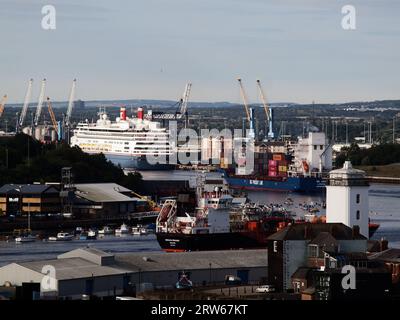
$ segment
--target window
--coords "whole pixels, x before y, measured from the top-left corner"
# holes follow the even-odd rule
[[[314,145],[314,150],[317,150],[317,145]]]
[[[320,146],[320,150],[323,150],[323,147],[325,146],[321,145]]]
[[[356,219],[359,220],[360,220],[360,210],[357,210],[356,215]]]
[[[359,204],[360,202],[360,194],[357,194],[356,197],[356,203]]]
[[[308,248],[308,256],[313,258],[317,258],[319,254],[318,246],[316,245],[309,245]]]

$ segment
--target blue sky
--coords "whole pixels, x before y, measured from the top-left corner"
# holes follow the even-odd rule
[[[188,81],[193,83],[191,99],[197,101],[241,101],[236,77],[241,76],[250,100],[257,101],[255,80],[260,78],[270,101],[317,102],[338,102],[362,100],[400,99],[400,1],[396,0],[152,0],[137,1],[79,0],[0,0],[0,36],[2,40],[0,55],[0,94],[8,93],[11,102],[23,102],[28,78],[35,78],[33,100],[37,99],[41,78],[48,78],[47,94],[54,100],[65,100],[68,96],[72,79],[77,78],[77,97],[85,100],[142,98],[157,99],[178,99]],[[47,32],[41,28],[41,7],[47,4],[55,5],[57,12],[57,30]],[[342,5],[353,4],[357,11],[357,31],[344,31],[341,27]]]

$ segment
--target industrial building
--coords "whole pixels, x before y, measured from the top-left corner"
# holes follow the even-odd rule
[[[0,287],[6,284],[10,287],[27,287],[32,288],[32,295],[38,297],[49,297],[65,299],[81,299],[83,295],[102,297],[133,293],[148,290],[173,288],[181,273],[185,272],[193,282],[194,286],[201,286],[209,284],[223,284],[227,275],[241,276],[243,282],[258,283],[265,281],[267,274],[267,250],[251,250],[174,253],[155,252],[120,254],[111,254],[92,248],[81,248],[59,255],[56,259],[16,263],[12,263],[0,268]]]
[[[22,185],[10,184],[5,184],[0,189],[0,211],[2,215],[25,215],[29,213],[36,214],[42,214],[57,213],[61,212],[61,205],[59,191],[56,186],[39,184],[26,184]]]
[[[139,198],[134,197],[131,190],[115,183],[88,183],[84,184],[75,184],[75,195],[73,201],[73,213],[80,216],[85,215],[108,216],[131,213],[135,211],[138,205],[145,203],[145,201]]]

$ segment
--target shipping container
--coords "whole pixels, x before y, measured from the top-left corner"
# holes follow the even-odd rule
[[[268,163],[269,166],[277,166],[278,163],[277,160],[269,160]]]
[[[278,161],[282,161],[283,159],[283,155],[281,154],[273,154],[273,160]]]
[[[268,171],[268,176],[274,176],[274,177],[278,175],[279,174],[275,171]]]
[[[279,172],[287,172],[287,166],[279,166],[278,169]]]

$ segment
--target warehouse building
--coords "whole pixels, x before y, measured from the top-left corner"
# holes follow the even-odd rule
[[[5,215],[25,215],[29,213],[36,214],[40,214],[59,213],[61,209],[61,203],[59,195],[59,191],[56,186],[52,185],[36,184],[25,184],[21,185],[13,184],[5,184],[0,189],[0,214]]]
[[[76,184],[75,187],[76,188],[73,203],[74,214],[80,216],[84,215],[111,216],[130,213],[136,211],[138,205],[146,204],[142,199],[134,197],[131,190],[115,183],[86,183],[84,184]]]
[[[260,283],[267,278],[267,250],[240,250],[234,251],[171,253],[155,252],[120,254],[113,255],[94,248],[81,248],[59,255],[56,259],[16,263],[12,263],[0,268],[0,286],[4,285],[21,287],[29,285],[36,292],[32,292],[31,296],[49,297],[65,299],[81,299],[83,295],[102,297],[106,297],[162,288],[173,288],[181,273],[185,272],[190,278],[195,286],[214,284],[223,284],[227,275],[241,276],[243,282],[254,283]]]

